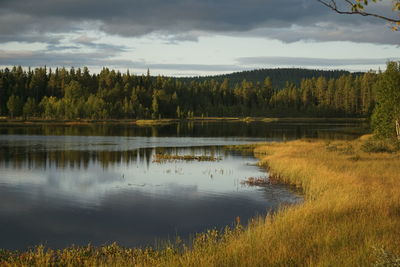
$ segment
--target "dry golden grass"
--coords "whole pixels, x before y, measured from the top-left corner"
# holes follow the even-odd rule
[[[391,260],[389,256],[382,260],[382,254],[376,255],[382,247],[387,251],[400,255],[400,153],[366,153],[360,150],[362,139],[353,142],[337,141],[329,143],[322,141],[299,141],[263,145],[256,148],[255,152],[263,164],[267,165],[274,178],[303,187],[306,198],[305,202],[295,206],[283,207],[277,212],[264,218],[256,218],[243,230],[239,224],[236,228],[220,233],[213,230],[198,236],[191,248],[171,245],[160,251],[146,250],[132,250],[115,247],[108,252],[102,248],[84,253],[84,249],[67,253],[67,249],[59,256],[54,252],[46,258],[51,262],[61,262],[56,259],[63,259],[64,266],[84,265],[89,266],[221,266],[372,266],[378,261],[383,262]],[[0,254],[0,262],[6,266],[24,266],[24,261],[19,259],[20,254],[13,256],[6,253]],[[35,258],[25,266],[45,266],[46,253],[33,251],[30,257]],[[77,256],[81,261],[76,261]]]

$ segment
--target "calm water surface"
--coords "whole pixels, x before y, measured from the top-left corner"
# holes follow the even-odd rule
[[[24,249],[41,243],[54,248],[62,248],[73,244],[78,245],[92,244],[99,245],[116,241],[125,246],[135,246],[154,245],[165,239],[173,239],[177,236],[187,239],[196,233],[211,228],[221,228],[232,223],[238,215],[243,222],[256,215],[276,209],[280,205],[300,202],[302,197],[288,186],[272,185],[261,187],[248,187],[239,183],[247,177],[264,177],[268,175],[264,170],[256,166],[257,161],[252,155],[225,150],[220,146],[265,141],[278,141],[309,137],[329,139],[353,139],[365,132],[365,126],[360,124],[295,124],[231,123],[189,123],[152,127],[140,127],[129,125],[54,126],[0,126],[0,248]],[[210,155],[220,160],[211,162],[178,161],[159,163],[153,161],[156,153],[179,155]]]

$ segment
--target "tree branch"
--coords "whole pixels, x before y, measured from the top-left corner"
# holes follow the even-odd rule
[[[378,14],[366,12],[357,8],[354,10],[350,11],[346,11],[340,10],[337,6],[336,2],[333,0],[329,0],[331,1],[327,2],[323,0],[316,0],[319,2],[339,14],[357,14],[363,16],[369,16],[374,17],[385,20],[392,23],[398,24],[400,23],[400,19],[395,19],[383,16]],[[354,3],[349,0],[344,0],[352,7],[354,7]]]

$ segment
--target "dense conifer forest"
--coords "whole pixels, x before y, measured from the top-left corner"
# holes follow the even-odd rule
[[[20,67],[0,69],[0,115],[14,117],[53,119],[72,119],[165,118],[184,118],[196,116],[270,116],[278,117],[291,116],[326,117],[365,117],[370,115],[374,106],[374,85],[380,75],[372,72],[352,74],[344,71],[321,71],[294,69],[259,70],[222,76],[199,78],[179,78],[145,75],[134,75],[104,68],[97,74],[91,74],[88,68],[69,69],[63,68],[52,69],[44,67],[26,70]],[[241,80],[240,76],[250,78]]]
[[[265,78],[268,77],[274,82],[274,88],[279,89],[284,88],[287,82],[292,83],[298,87],[301,83],[301,80],[304,79],[318,77],[325,77],[326,79],[337,78],[341,76],[350,74],[350,71],[340,70],[318,70],[298,68],[278,68],[274,69],[260,69],[250,70],[219,75],[209,76],[192,77],[186,78],[180,78],[181,81],[189,82],[193,80],[200,82],[213,79],[219,82],[222,82],[228,78],[230,86],[234,86],[235,84],[240,83],[244,80],[255,83],[260,82],[260,83],[264,82]],[[361,73],[353,73],[353,75],[363,74]]]

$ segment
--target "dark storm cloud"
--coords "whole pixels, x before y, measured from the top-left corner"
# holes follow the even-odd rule
[[[108,28],[116,26],[126,26],[117,31],[134,34],[138,32],[149,32],[154,30],[177,29],[226,30],[247,30],[266,23],[270,23],[276,26],[284,26],[314,17],[318,14],[328,13],[328,11],[319,4],[309,0],[281,0],[277,1],[259,0],[220,0],[216,1],[204,0],[116,0],[112,1],[104,0],[88,0],[84,1],[70,0],[61,0],[57,1],[51,0],[24,1],[20,0],[7,0],[2,2],[2,9],[12,14],[17,14],[21,17],[44,19],[51,18],[64,20],[68,19],[76,22],[84,20],[102,21],[106,23]]]
[[[24,42],[28,43],[39,42],[51,44],[58,44],[63,37],[59,34],[69,33],[78,30],[77,26],[72,23],[68,20],[64,18],[58,18],[45,16],[41,17],[35,16],[31,14],[24,14],[14,10],[5,9],[0,2],[0,43],[11,42]],[[53,35],[58,32],[57,36]]]
[[[74,32],[85,22],[109,34],[125,36],[138,36],[153,32],[157,32],[172,35],[169,41],[198,40],[196,35],[184,35],[191,31],[216,32],[237,32],[241,33],[259,28],[278,29],[287,29],[292,25],[298,25],[312,27],[321,22],[344,23],[350,28],[363,22],[368,21],[382,24],[382,22],[354,16],[338,16],[314,0],[173,0],[87,0],[83,1],[73,0],[39,0],[33,1],[11,0],[2,0],[0,4],[0,41],[11,40],[21,38],[28,32],[53,33]],[[285,35],[275,33],[271,37],[286,41],[295,41],[303,38],[297,34],[295,38],[289,38]],[[324,40],[324,36],[308,34],[305,38],[312,38],[316,40]],[[364,36],[360,36],[356,41],[363,41]]]

